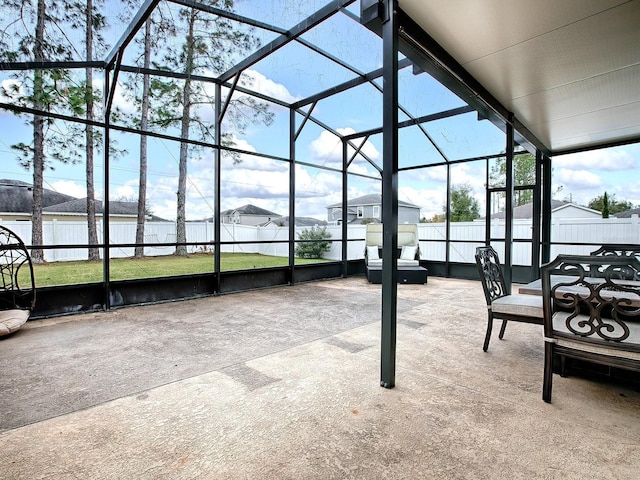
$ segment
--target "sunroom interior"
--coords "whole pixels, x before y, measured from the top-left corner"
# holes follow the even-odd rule
[[[147,196],[167,203],[153,215],[172,218],[142,242],[117,233],[125,227],[106,201],[97,245],[85,239],[33,245],[27,227],[20,231],[28,246],[42,249],[50,259],[72,251],[85,258],[90,248],[99,248],[100,279],[73,276],[62,284],[39,286],[34,318],[198,297],[364,273],[364,231],[349,229],[347,200],[360,193],[382,194],[381,215],[392,226],[397,223],[397,197],[443,211],[442,221],[420,239],[423,266],[434,276],[477,278],[472,253],[477,246],[491,244],[500,252],[509,282],[525,282],[537,278],[539,265],[561,251],[590,251],[593,242],[553,243],[551,229],[552,169],[555,156],[640,142],[640,61],[638,55],[640,7],[637,2],[558,3],[550,1],[504,6],[502,2],[452,2],[346,0],[297,2],[275,1],[266,9],[253,2],[236,2],[234,13],[189,0],[145,1],[126,23],[112,10],[105,43],[109,48],[88,63],[75,48],[70,58],[3,62],[0,66],[5,79],[36,71],[52,73],[63,69],[79,82],[89,68],[101,90],[101,112],[91,119],[63,104],[44,110],[2,97],[3,122],[22,123],[39,114],[61,131],[93,125],[105,144],[95,171],[95,186],[103,198],[116,200],[140,184],[122,181],[124,171],[134,179],[140,170],[136,150],[141,139],[146,137],[151,155],[164,158],[161,166],[149,171]],[[146,77],[169,97],[189,83],[199,97],[198,121],[185,136],[177,123],[158,118],[141,129],[139,95]],[[187,73],[178,38],[188,38],[188,12],[197,12],[198,21],[216,23],[250,39],[242,49],[231,49]],[[234,206],[231,199],[254,195],[256,185],[282,217],[295,220],[259,235],[245,238],[220,221],[222,212]],[[342,219],[332,226],[331,249],[325,259],[303,263],[295,255],[303,216],[321,217],[327,205],[342,201]],[[141,259],[130,258],[138,272],[134,277],[121,278],[112,264],[116,257],[132,257],[135,248],[172,254],[177,248],[208,255],[208,263],[174,272],[149,273]],[[451,230],[451,188],[473,177],[484,185],[481,236]],[[184,241],[176,233],[175,209],[180,150],[190,151],[186,165],[186,225],[208,217],[203,233],[189,227]],[[233,267],[225,264],[224,252],[271,252],[280,251],[276,266]],[[141,54],[147,19],[171,19],[173,34],[157,35],[147,67]],[[513,228],[514,197],[526,193],[533,204],[533,219],[521,231]],[[524,154],[535,157],[535,178],[525,184],[513,178],[514,166]],[[384,276],[383,297],[396,295],[391,268]],[[66,167],[84,179],[84,165],[82,160]],[[440,181],[432,190],[416,190],[416,182]],[[499,160],[506,166],[497,179],[491,174]],[[391,250],[395,231],[389,227],[385,238]],[[495,212],[505,212],[501,220],[492,220]],[[20,180],[31,181],[27,169]],[[55,170],[45,173],[53,183]]]

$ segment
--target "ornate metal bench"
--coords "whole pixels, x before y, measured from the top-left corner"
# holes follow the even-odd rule
[[[541,268],[542,280],[545,346],[545,356],[543,390],[543,401],[551,402],[554,354],[588,361],[608,366],[640,371],[640,281],[636,280],[640,272],[640,261],[634,256],[609,255],[605,256],[581,256],[561,255]]]
[[[20,328],[27,320],[35,304],[35,286],[33,268],[29,253],[21,239],[12,231],[0,225],[0,275],[1,279],[0,288],[0,336],[11,334]]]

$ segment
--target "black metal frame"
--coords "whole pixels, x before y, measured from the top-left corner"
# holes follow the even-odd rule
[[[159,138],[212,148],[215,153],[215,179],[214,247],[220,247],[220,194],[221,152],[227,151],[258,156],[288,163],[290,170],[290,218],[295,218],[295,166],[300,165],[337,172],[342,174],[342,202],[346,206],[349,175],[381,181],[383,194],[382,212],[385,226],[385,238],[383,282],[381,385],[391,388],[395,382],[395,351],[397,284],[394,252],[397,240],[398,172],[445,165],[447,169],[447,226],[445,243],[450,246],[450,168],[458,163],[495,158],[504,154],[489,155],[477,158],[449,159],[423,126],[424,123],[476,111],[479,119],[487,119],[506,133],[507,176],[506,197],[511,199],[514,147],[519,146],[536,155],[536,183],[534,187],[534,220],[532,265],[536,273],[540,261],[549,261],[550,250],[551,151],[541,142],[400,8],[396,0],[361,0],[361,18],[345,8],[356,0],[334,0],[288,30],[189,0],[167,0],[175,4],[204,11],[280,35],[216,78],[192,75],[191,80],[216,84],[214,143],[180,139],[174,136],[111,124],[110,112],[119,72],[146,73],[162,77],[187,78],[184,74],[154,69],[143,69],[121,63],[126,49],[138,31],[159,4],[159,0],[146,0],[124,34],[102,62],[13,62],[0,64],[0,70],[103,67],[105,73],[106,111],[104,122],[92,121],[1,103],[0,108],[15,112],[36,114],[103,128],[107,145],[111,130]],[[109,250],[117,245],[109,243],[109,222],[105,222],[103,242],[95,247],[104,249],[103,282],[98,284],[43,288],[43,295],[60,309],[44,308],[38,313],[46,315],[111,308],[131,304],[224,293],[243,289],[294,283],[318,278],[364,273],[363,261],[347,261],[347,211],[343,207],[342,236],[342,260],[334,264],[299,266],[294,265],[295,232],[291,227],[289,234],[289,262],[287,267],[256,271],[220,272],[220,248],[214,248],[213,273],[182,278],[171,277],[171,282],[181,284],[172,298],[164,288],[165,279],[145,279],[123,282],[110,280]],[[296,42],[352,72],[355,78],[293,103],[288,103],[237,85],[240,73],[291,42]],[[220,127],[227,107],[221,101],[222,86],[290,109],[289,154],[287,158],[226,147],[221,144]],[[383,67],[370,72],[363,72],[303,39],[302,35],[333,15],[341,14],[363,25],[382,37]],[[344,136],[312,115],[317,102],[366,83],[371,85],[382,94],[384,121],[382,127]],[[411,65],[415,74],[426,72],[465,101],[467,106],[415,118],[398,103],[398,71]],[[295,142],[308,121],[338,136],[343,141],[343,163],[342,170],[306,163],[297,159]],[[417,125],[443,161],[403,168],[398,166],[398,129]],[[473,265],[451,262],[447,247],[445,262],[428,262],[431,275],[475,277]],[[505,269],[510,281],[512,275],[529,277],[533,274],[511,264],[512,208],[507,208],[507,223]],[[383,135],[383,166],[378,165],[360,149],[372,134]],[[372,176],[349,172],[348,167],[357,155],[368,161],[379,174]],[[105,148],[104,168],[105,198],[109,198],[109,148]],[[398,122],[399,110],[410,118],[404,122]],[[59,305],[60,298],[70,298],[72,305]],[[488,225],[484,242],[491,243],[491,232]],[[109,202],[105,202],[104,218],[109,218]],[[356,150],[351,159],[347,158],[348,146]],[[56,298],[55,291],[63,291],[70,295]],[[383,78],[384,89],[374,81]],[[398,61],[399,51],[407,57]],[[296,126],[298,114],[302,119]],[[37,248],[50,248],[33,244]]]

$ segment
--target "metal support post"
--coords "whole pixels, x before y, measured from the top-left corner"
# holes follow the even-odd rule
[[[289,248],[289,284],[294,286],[295,280],[294,274],[295,262],[295,140],[296,142],[295,135],[296,131],[295,126],[295,109],[290,108],[290,143],[289,156],[290,160],[289,167]]]
[[[511,113],[506,126],[506,162],[505,169],[506,173],[505,192],[505,233],[504,276],[508,295],[511,293],[512,273],[513,215],[514,193],[514,177],[513,173],[514,155],[514,139],[513,116]]]
[[[348,218],[347,211],[348,195],[348,177],[347,173],[348,163],[347,158],[348,152],[347,141],[343,139],[342,144],[342,156],[343,160],[342,175],[342,205],[341,216],[342,220],[341,224],[342,238],[341,246],[342,245],[342,275],[345,279],[347,277],[348,241]]]
[[[222,124],[222,89],[220,84],[216,84],[215,91],[215,104],[214,102],[215,113],[214,117],[216,122],[214,136],[214,141],[217,146],[214,153],[214,170],[215,174],[214,185],[214,195],[215,199],[214,206],[214,260],[215,284],[214,288],[216,293],[220,293],[221,289],[221,225],[222,221],[221,216],[221,159],[222,157],[220,148],[221,144],[222,136],[221,128]]]
[[[552,182],[551,174],[552,170],[551,164],[551,160],[548,156],[544,155],[542,159],[542,224],[541,228],[542,232],[542,256],[541,260],[542,264],[550,262],[551,250],[551,226],[552,218],[551,214]]]
[[[382,263],[382,319],[381,342],[381,386],[392,389],[395,385],[397,310],[397,265],[398,179],[398,35],[397,0],[385,0],[381,2],[383,10],[383,16],[383,150],[382,195],[383,244]]]
[[[540,277],[540,272],[541,234],[541,215],[542,187],[541,183],[542,179],[542,166],[543,158],[541,150],[536,149],[535,176],[535,182],[533,192],[533,213],[532,217],[533,221],[532,230],[532,252],[531,263],[532,267],[530,280],[532,281]]]

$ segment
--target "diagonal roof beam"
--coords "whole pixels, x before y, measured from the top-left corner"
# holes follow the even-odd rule
[[[221,82],[214,78],[198,75],[189,75],[179,72],[173,72],[164,70],[150,69],[139,67],[123,65],[120,70],[124,72],[136,74],[144,74],[155,75],[166,78],[173,78],[184,79],[189,78],[194,81],[222,85],[223,87],[232,88],[233,85],[227,82]],[[277,98],[266,95],[260,93],[240,86],[236,86],[235,90],[240,92],[280,106],[288,108],[290,104]]]
[[[293,103],[292,108],[298,108],[333,95],[347,90],[363,84],[371,82],[376,79],[382,77],[383,69],[381,68],[368,73],[330,88],[324,91]],[[408,59],[399,60],[399,69],[405,68],[411,66],[412,62]]]
[[[0,71],[8,71],[13,70],[17,71],[28,70],[67,69],[94,68],[104,68],[105,65],[103,61],[55,61],[33,62],[0,62]]]
[[[237,73],[242,71],[258,62],[277,50],[286,45],[339,11],[343,8],[355,2],[355,0],[334,0],[295,26],[287,32],[261,48],[257,51],[222,74],[218,78],[222,81],[228,81],[234,77]]]
[[[168,0],[172,3],[196,9],[197,10],[212,14],[235,21],[266,30],[286,35],[287,31],[286,29],[269,24],[218,8],[214,7],[192,0]]]
[[[127,29],[114,46],[111,51],[107,56],[105,60],[105,65],[107,69],[111,69],[115,62],[119,51],[123,51],[128,45],[149,17],[160,1],[161,0],[145,0]]]

